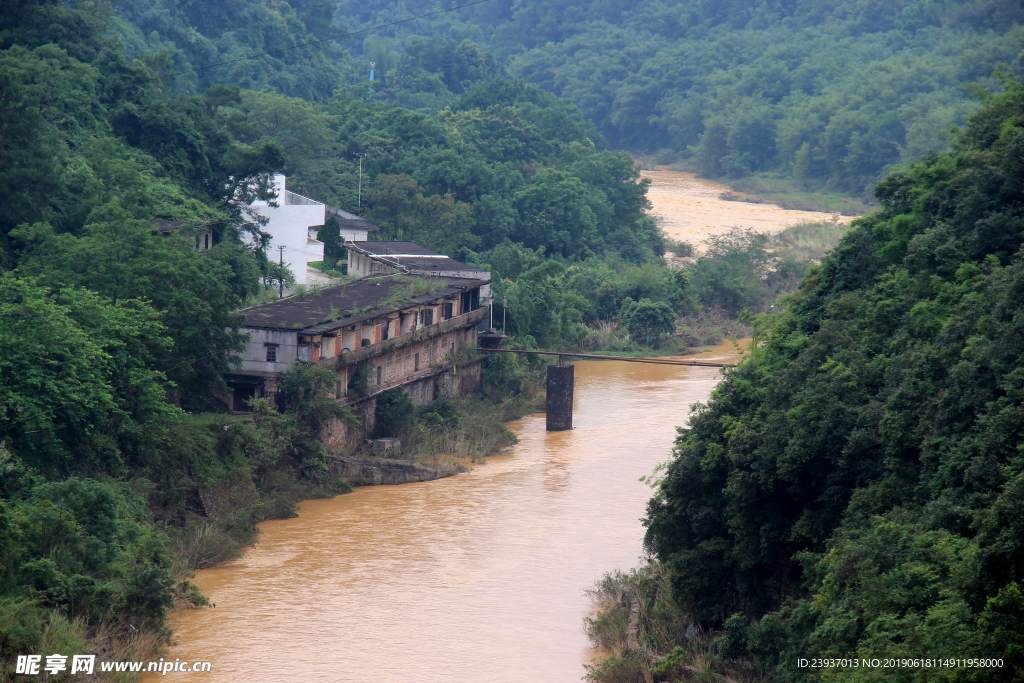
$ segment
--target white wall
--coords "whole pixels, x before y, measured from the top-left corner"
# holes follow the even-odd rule
[[[343,227],[340,232],[341,239],[348,241],[368,241],[368,230],[360,230]]]
[[[276,373],[289,369],[296,362],[298,338],[297,332],[251,328],[243,328],[239,331],[249,335],[249,341],[246,348],[241,354],[242,363],[241,370],[251,372]],[[266,357],[266,350],[268,343],[277,345],[276,362],[267,362]]]
[[[324,247],[323,243],[309,237],[310,227],[323,225],[325,221],[325,207],[322,203],[295,205],[286,204],[286,178],[282,175],[276,175],[274,185],[278,196],[277,207],[270,206],[265,202],[257,201],[252,204],[252,208],[260,215],[268,217],[268,223],[260,228],[271,235],[271,240],[267,250],[267,257],[277,263],[280,257],[278,247],[284,245],[283,261],[294,273],[297,284],[306,284],[306,269],[309,262],[323,261],[324,255]]]

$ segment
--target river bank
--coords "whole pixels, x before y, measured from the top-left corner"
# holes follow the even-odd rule
[[[656,367],[614,362],[578,362],[577,429],[569,433],[544,433],[542,415],[526,415],[508,424],[518,442],[506,454],[486,458],[467,449],[464,465],[478,461],[472,472],[436,478],[435,440],[453,440],[443,432],[410,440],[395,468],[342,453],[334,459],[332,475],[358,483],[408,483],[403,486],[358,487],[351,495],[301,502],[298,517],[262,522],[260,540],[244,557],[199,573],[195,581],[218,609],[177,612],[170,621],[182,645],[169,653],[215,661],[215,681],[250,677],[251,664],[237,649],[286,678],[285,670],[267,659],[268,652],[292,662],[314,659],[333,642],[345,642],[345,656],[333,663],[341,675],[321,680],[452,680],[450,666],[498,681],[497,671],[510,671],[508,680],[562,680],[579,677],[592,652],[578,625],[590,608],[581,590],[594,580],[595,568],[632,568],[640,551],[640,518],[650,491],[637,481],[668,455],[677,425],[685,419],[685,406],[705,401],[720,376],[714,369]],[[719,187],[688,175],[661,171],[650,192],[654,210],[669,211],[688,232],[673,237],[700,240],[738,225],[778,231],[809,218],[806,212],[785,212],[777,207],[722,201]],[[539,652],[545,668],[526,672],[516,666],[523,652]],[[518,634],[497,650],[477,633],[501,633],[510,627]],[[738,348],[728,341],[698,355],[734,358]],[[470,643],[478,653],[468,659],[452,651],[446,639]],[[300,639],[319,650],[303,650],[301,643],[278,650],[270,638],[281,643]],[[425,660],[436,679],[413,674]],[[302,669],[301,680],[320,680],[318,671]],[[601,347],[608,341],[607,329],[590,341]],[[754,209],[756,221],[735,212],[738,207]],[[551,526],[552,518],[562,520],[573,534]],[[529,610],[504,608],[524,601],[534,606]],[[522,593],[528,583],[543,601]],[[440,427],[452,416],[431,415]],[[537,378],[522,376],[515,381],[538,383]],[[400,661],[382,664],[397,651]],[[375,675],[381,665],[392,678]],[[571,490],[571,505],[561,496]]]
[[[339,498],[302,502],[297,518],[263,522],[260,543],[239,560],[197,574],[196,582],[217,608],[181,611],[170,619],[180,643],[165,656],[210,660],[215,668],[205,681],[263,680],[344,681],[578,681],[591,649],[579,626],[589,607],[581,589],[593,581],[595,567],[631,567],[640,553],[641,517],[650,490],[638,480],[668,455],[682,407],[705,399],[721,377],[715,369],[595,361],[577,364],[576,430],[546,433],[543,415],[528,415],[508,425],[520,442],[505,455],[492,456],[465,475],[395,487],[361,487]],[[734,358],[730,343],[703,354],[703,358]]]
[[[652,181],[647,195],[651,203],[651,213],[659,218],[663,230],[671,239],[689,243],[699,251],[701,242],[710,236],[725,234],[735,227],[750,228],[759,232],[774,234],[800,223],[834,221],[846,225],[852,219],[848,216],[837,216],[833,213],[787,209],[768,203],[752,203],[722,199],[723,195],[733,192],[733,188],[715,181],[699,178],[693,173],[669,170],[664,166],[656,170],[641,170],[641,176]]]

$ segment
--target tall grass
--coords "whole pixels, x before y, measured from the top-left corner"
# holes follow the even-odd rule
[[[170,532],[171,539],[179,553],[187,560],[190,567],[197,569],[210,568],[242,556],[245,547],[253,544],[258,540],[259,529],[249,515],[230,514],[226,520],[199,519],[184,527]]]
[[[452,471],[457,465],[455,459],[479,462],[489,455],[496,454],[519,442],[514,434],[504,424],[538,408],[528,399],[513,399],[497,403],[473,396],[448,400],[456,409],[456,415],[440,424],[430,420],[430,406],[421,407],[419,418],[401,435],[402,445],[400,458],[425,463]]]
[[[767,248],[774,254],[785,253],[798,261],[819,261],[824,255],[835,247],[844,233],[849,229],[849,225],[833,221],[804,222],[788,228],[780,233],[767,236]]]
[[[603,656],[595,663],[587,665],[585,679],[594,683],[633,683],[659,680],[751,683],[760,679],[754,671],[743,663],[731,660],[727,663],[719,656],[713,634],[702,630],[687,609],[679,605],[672,599],[666,571],[663,565],[654,561],[628,572],[615,571],[604,576],[587,592],[595,611],[584,620],[584,630],[593,645]],[[637,647],[629,647],[629,625],[631,608],[635,610]]]
[[[0,658],[10,663],[18,653],[31,653],[45,655],[57,653],[68,656],[83,654],[96,655],[96,661],[145,661],[155,659],[167,641],[170,632],[146,628],[127,622],[112,620],[90,627],[83,618],[70,616],[58,610],[43,608],[35,600],[6,596],[0,599]],[[100,681],[114,683],[129,683],[138,680],[138,675],[128,672],[100,673],[97,665],[92,676],[62,674],[58,680],[75,681]],[[5,666],[0,669],[0,683],[11,683],[16,680],[12,667]]]

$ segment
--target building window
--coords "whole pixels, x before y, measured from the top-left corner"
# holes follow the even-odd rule
[[[377,366],[376,370],[377,378],[377,384],[379,387],[382,383],[382,366]]]
[[[423,325],[428,326],[433,325],[433,319],[434,313],[433,309],[423,310]]]
[[[266,346],[266,362],[277,362],[277,346]]]
[[[453,303],[446,303],[442,305],[442,318],[445,320],[451,319],[453,316]]]
[[[420,355],[421,354],[417,353],[414,356],[414,371],[419,371],[420,367]]]

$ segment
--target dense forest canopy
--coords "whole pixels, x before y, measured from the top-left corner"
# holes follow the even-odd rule
[[[189,570],[231,557],[254,539],[256,521],[292,514],[297,499],[346,490],[346,483],[323,479],[327,455],[319,436],[328,419],[354,420],[333,397],[334,373],[301,367],[281,379],[285,411],[256,402],[253,420],[232,421],[214,394],[246,339],[238,331],[240,307],[262,295],[268,283],[288,276],[264,254],[266,237],[245,211],[253,199],[269,199],[272,174],[287,173],[290,187],[343,208],[357,210],[357,154],[364,154],[363,209],[382,229],[381,237],[411,239],[482,264],[496,263],[510,279],[540,264],[519,290],[513,321],[526,339],[547,320],[563,321],[542,340],[556,344],[580,338],[584,315],[615,315],[630,293],[677,298],[681,284],[657,264],[663,238],[646,210],[645,186],[628,154],[606,152],[602,139],[571,105],[537,87],[508,77],[492,56],[466,45],[451,49],[465,64],[440,80],[429,70],[409,78],[445,84],[430,112],[372,95],[365,85],[345,87],[345,54],[331,41],[208,70],[195,67],[324,37],[334,6],[322,3],[87,3],[25,0],[0,5],[0,187],[5,199],[0,238],[0,656],[37,651],[57,633],[67,653],[106,649],[115,624],[133,623],[166,637],[163,615],[176,601],[200,605],[204,600],[188,583]],[[550,297],[546,278],[586,259],[609,280],[617,271],[648,275],[609,294],[599,310],[578,296]],[[261,494],[218,520],[207,519],[198,490],[249,480]],[[212,231],[211,249],[196,249],[196,236]],[[168,235],[155,221],[178,222]]]
[[[1024,86],[1008,79],[1002,95],[991,96],[954,139],[951,151],[892,174],[876,187],[883,208],[859,221],[807,280],[784,314],[760,319],[756,349],[697,410],[678,438],[674,458],[648,512],[647,546],[669,567],[674,597],[706,624],[727,624],[722,650],[738,660],[749,659],[779,680],[813,680],[818,673],[795,664],[802,652],[824,657],[914,657],[937,651],[947,656],[1003,658],[1004,669],[931,671],[928,680],[986,681],[1019,680],[1024,629],[1024,532],[1021,445],[1024,440],[1024,329],[1024,185]],[[845,669],[841,680],[878,680],[870,669]],[[887,680],[921,680],[911,672],[888,672]]]
[[[625,149],[680,159],[710,176],[774,173],[811,186],[877,193],[883,210],[862,220],[809,278],[785,314],[758,322],[759,347],[695,416],[649,514],[648,546],[670,568],[676,597],[705,625],[730,624],[727,651],[785,679],[801,678],[786,653],[914,654],[921,641],[952,653],[993,653],[1019,667],[1024,604],[1021,594],[1021,260],[1024,90],[1010,75],[1022,70],[1022,8],[1011,0],[846,2],[523,3],[499,0],[348,41],[329,36],[437,9],[417,2],[378,7],[326,0],[134,1],[16,0],[0,5],[0,366],[0,655],[37,650],[43,633],[98,633],[100,624],[135,622],[159,631],[173,602],[201,603],[179,561],[198,567],[230,555],[260,519],[283,514],[327,466],[319,432],[327,419],[352,419],[326,392],[336,379],[302,367],[284,380],[290,409],[282,414],[259,402],[245,424],[204,414],[241,344],[238,309],[287,274],[265,258],[265,235],[245,217],[248,201],[269,196],[271,174],[285,172],[291,189],[355,211],[363,156],[363,210],[388,239],[411,239],[493,271],[495,292],[509,300],[508,327],[521,343],[576,349],[594,342],[594,329],[613,320],[646,345],[659,342],[680,318],[709,308],[749,319],[807,274],[812,254],[782,253],[748,230],[718,238],[687,268],[669,269],[636,165]],[[241,476],[260,486],[260,503],[214,525],[202,517],[197,491]],[[155,229],[156,220],[192,222],[167,236]],[[194,249],[198,231],[215,235],[211,250]],[[966,120],[946,154],[944,130]],[[222,548],[195,550],[218,533]],[[509,393],[524,378],[504,373]]]
[[[679,158],[710,178],[772,172],[809,185],[865,194],[891,165],[917,161],[930,150],[945,149],[944,130],[961,121],[975,106],[966,85],[987,80],[996,64],[1004,63],[1017,74],[1024,68],[1024,10],[1016,0],[933,1],[755,0],[664,2],[660,0],[527,3],[495,0],[459,11],[457,21],[447,15],[387,28],[361,41],[362,56],[384,65],[399,88],[408,73],[404,46],[417,44],[417,36],[443,36],[455,45],[470,40],[506,60],[509,72],[575,103],[613,147],[655,153],[664,163]],[[434,9],[430,2],[364,3],[341,0],[336,18],[353,29],[382,24]]]

